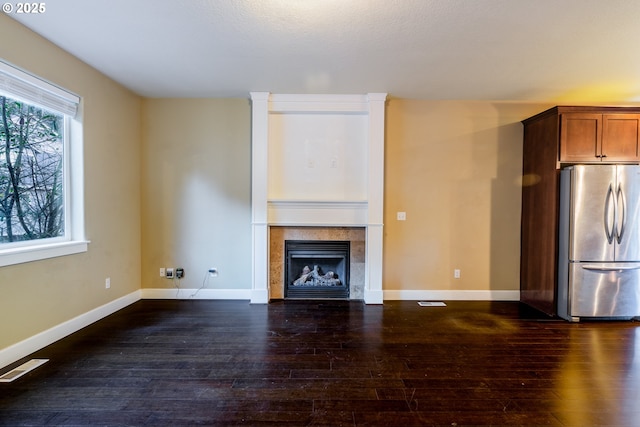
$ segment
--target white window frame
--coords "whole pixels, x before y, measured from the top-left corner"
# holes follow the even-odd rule
[[[63,160],[64,188],[65,235],[60,237],[34,240],[15,244],[0,244],[0,267],[85,252],[88,248],[88,242],[85,237],[84,219],[83,174],[83,139],[80,97],[70,92],[5,62],[0,59],[0,93],[63,115],[65,124]]]

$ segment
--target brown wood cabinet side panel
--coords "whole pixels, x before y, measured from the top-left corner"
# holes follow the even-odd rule
[[[639,149],[638,145],[640,125],[640,114],[604,114],[603,119],[602,154],[603,154],[603,161],[612,162],[635,161],[639,160]]]
[[[524,133],[523,156],[522,218],[521,275],[521,301],[549,315],[556,315],[558,209],[559,172],[556,168],[558,152],[558,116],[549,116],[543,119],[525,123]]]
[[[565,162],[596,162],[600,161],[601,149],[602,127],[602,114],[582,113],[562,113],[561,117],[560,140],[560,161]]]

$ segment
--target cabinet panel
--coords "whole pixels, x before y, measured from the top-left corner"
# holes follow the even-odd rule
[[[523,166],[521,252],[521,301],[549,315],[556,315],[557,251],[557,224],[559,173],[555,167],[558,155],[557,145],[559,116],[550,116],[543,119],[528,123],[524,130],[523,155]]]
[[[611,162],[616,161],[636,161],[639,159],[638,146],[638,138],[640,126],[640,114],[603,114],[602,143],[602,149],[603,161]]]
[[[599,162],[601,153],[602,123],[602,114],[578,113],[566,113],[561,115],[560,144],[560,162]]]

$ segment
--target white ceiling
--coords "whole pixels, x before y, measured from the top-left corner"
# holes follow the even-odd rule
[[[77,0],[47,0],[45,14],[9,14],[15,19],[140,95],[152,97],[247,97],[249,91],[267,91],[277,93],[350,93],[387,92],[394,97],[428,99],[640,103],[640,0]]]

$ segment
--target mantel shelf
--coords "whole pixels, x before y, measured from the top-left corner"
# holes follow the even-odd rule
[[[266,201],[270,204],[279,205],[310,205],[314,204],[321,205],[367,205],[368,201],[366,200],[328,200],[306,199],[269,199]]]
[[[325,200],[271,200],[267,202],[268,223],[274,225],[292,224],[305,225],[313,225],[318,224],[339,226],[337,225],[364,225],[368,223],[368,202],[363,200],[353,201],[335,200],[331,201]]]

